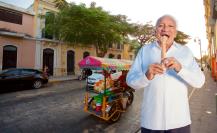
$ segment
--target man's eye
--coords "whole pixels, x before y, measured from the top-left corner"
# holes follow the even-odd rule
[[[176,26],[170,25],[169,26],[170,28],[174,28]]]

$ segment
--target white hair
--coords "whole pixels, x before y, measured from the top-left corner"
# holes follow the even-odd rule
[[[162,19],[166,18],[166,17],[171,19],[175,24],[176,28],[176,30],[178,26],[177,21],[173,16],[167,14],[165,15],[164,15],[159,18],[158,19],[156,22],[155,28],[156,27],[160,24],[160,23],[162,20]]]

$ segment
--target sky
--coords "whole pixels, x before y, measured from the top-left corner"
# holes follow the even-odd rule
[[[109,12],[114,15],[120,14],[128,16],[131,22],[135,22],[144,24],[151,21],[154,26],[156,21],[160,17],[166,14],[171,15],[175,17],[178,23],[178,29],[186,34],[190,35],[193,38],[201,38],[202,54],[208,53],[206,52],[208,43],[206,37],[205,21],[204,14],[204,9],[203,0],[65,0],[68,2],[75,2],[76,4],[85,3],[88,7],[92,1],[96,2],[96,6],[101,6],[104,10]],[[7,3],[14,4],[21,7],[26,8],[33,3],[33,0],[0,0]],[[187,45],[192,51],[194,55],[198,58],[200,57],[200,48],[199,44],[194,42],[192,38]]]

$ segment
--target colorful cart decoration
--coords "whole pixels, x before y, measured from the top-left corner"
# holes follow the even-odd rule
[[[114,122],[118,121],[120,119],[122,112],[125,112],[128,107],[132,104],[134,98],[133,89],[126,85],[125,77],[127,73],[126,73],[130,68],[132,63],[133,62],[129,60],[115,59],[103,58],[91,56],[88,56],[79,62],[79,66],[81,69],[102,70],[105,78],[101,81],[96,82],[94,86],[95,87],[86,86],[86,91],[84,101],[84,111],[103,119],[107,121]],[[114,80],[110,78],[110,75],[113,70],[120,71],[122,72],[121,78]]]
[[[79,67],[82,68],[98,69],[105,70],[129,70],[132,63],[132,61],[128,60],[121,59],[117,59],[103,58],[91,56],[87,56],[87,57],[80,61],[79,63]]]

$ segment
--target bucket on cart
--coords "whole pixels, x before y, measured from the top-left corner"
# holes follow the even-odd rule
[[[129,97],[123,97],[122,100],[121,99],[123,109],[126,109],[128,98]]]
[[[102,106],[101,103],[96,103],[96,110],[97,112],[101,111]]]

